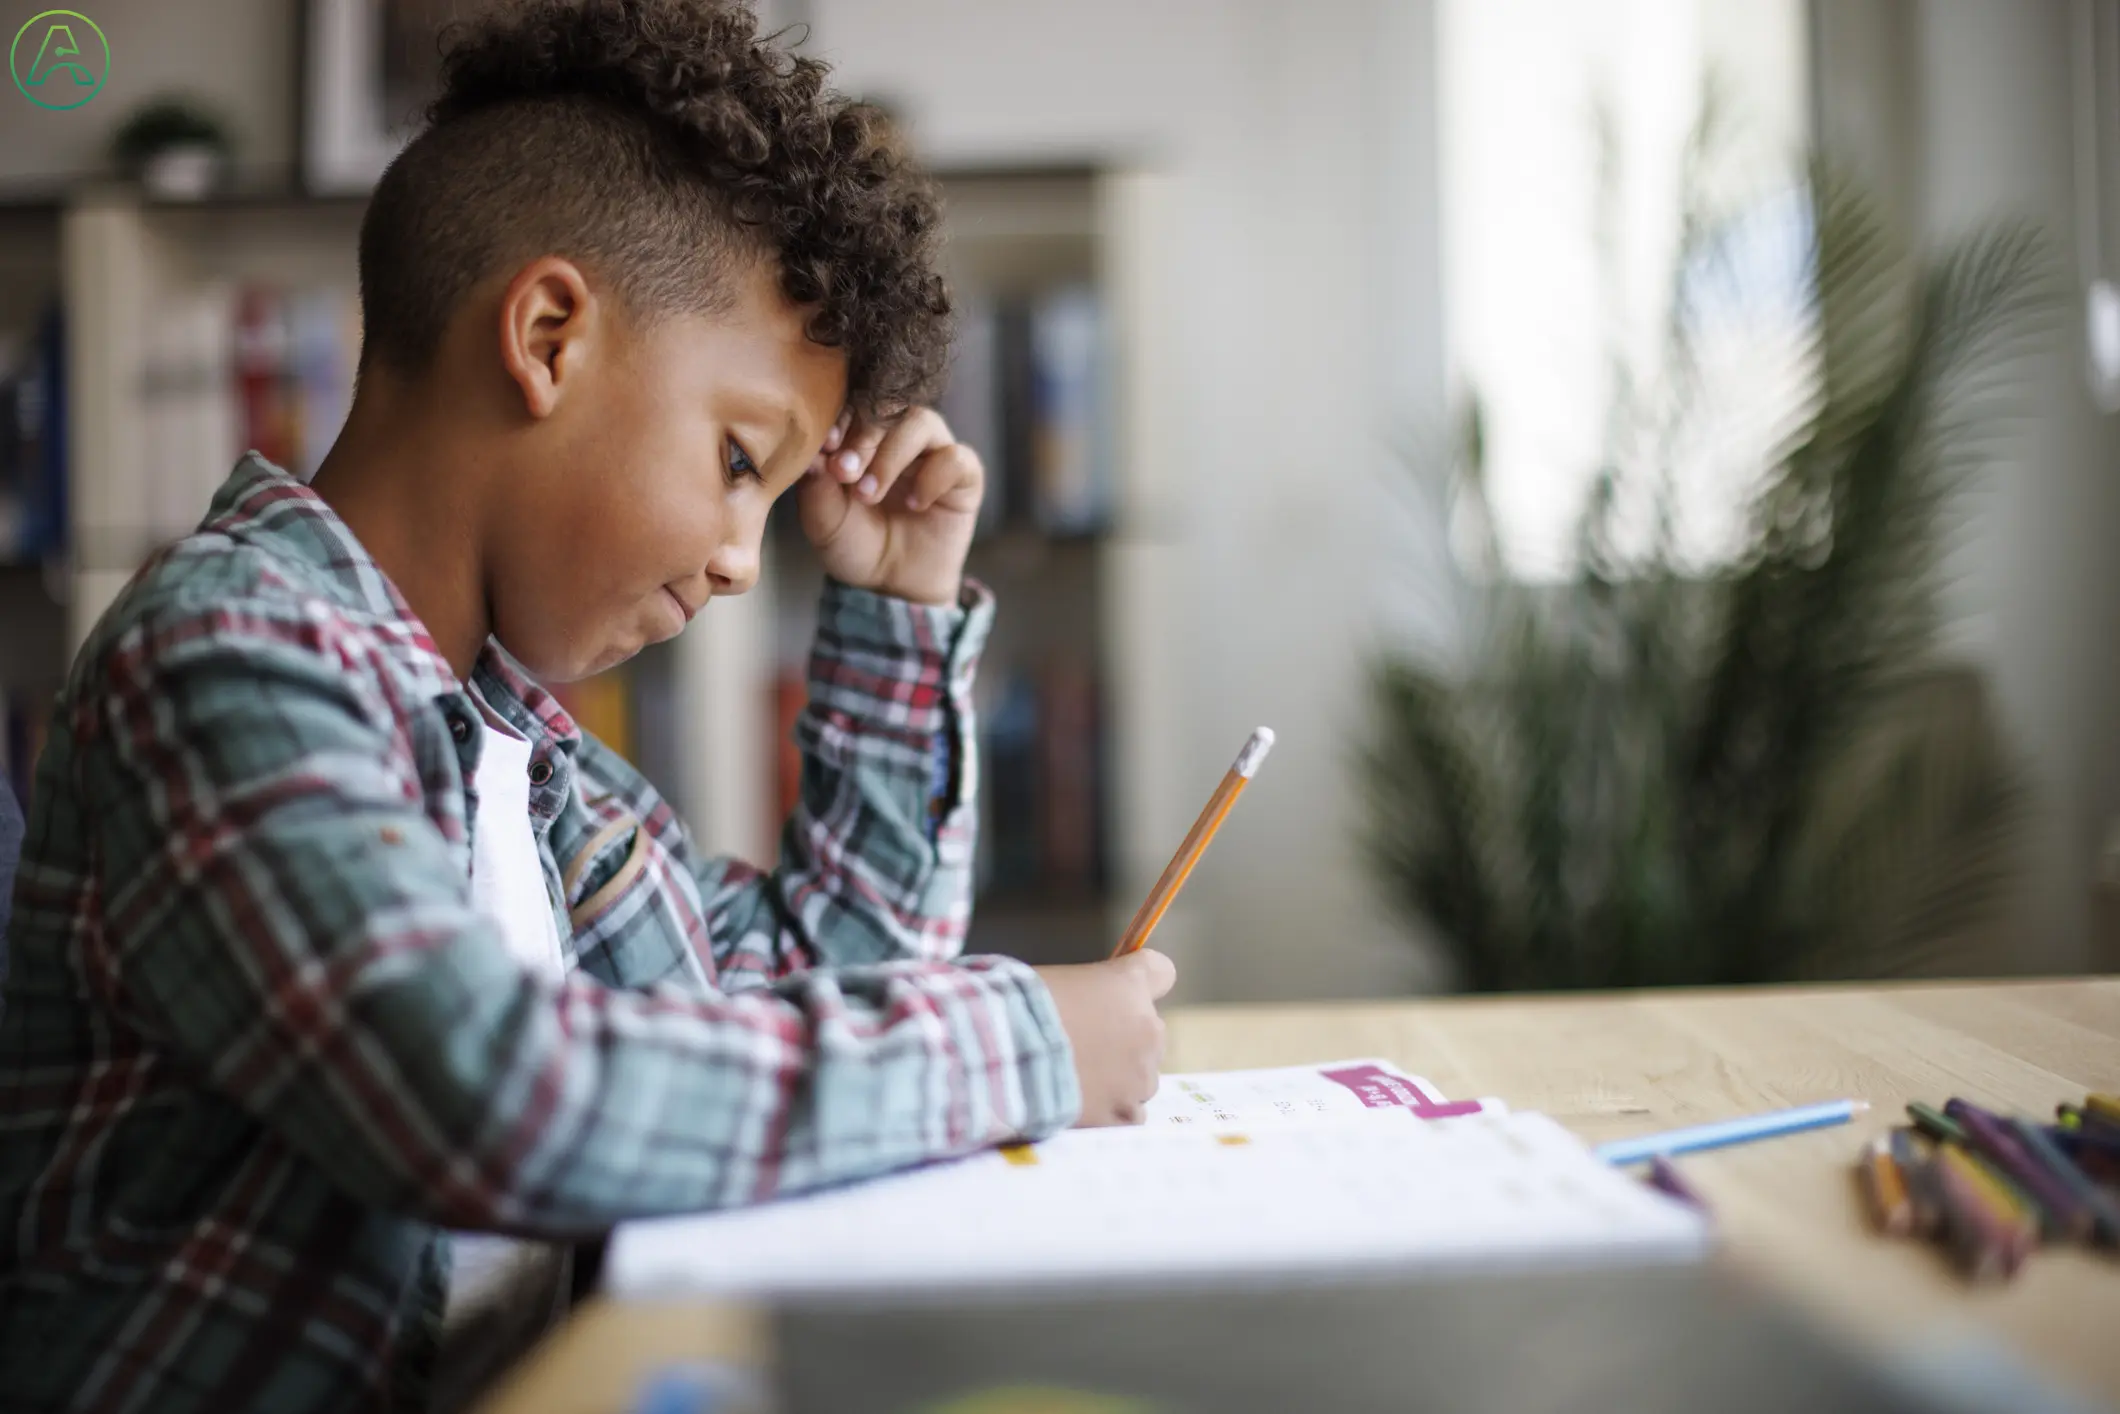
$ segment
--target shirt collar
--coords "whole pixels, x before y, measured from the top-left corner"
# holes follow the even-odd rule
[[[472,681],[482,699],[515,728],[534,742],[548,739],[570,754],[579,742],[581,730],[555,698],[539,684],[490,636],[473,668]]]
[[[462,693],[464,687],[416,614],[343,520],[310,487],[255,453],[246,453],[216,494],[201,530],[218,533],[270,555],[288,573],[343,608],[374,620],[398,651],[397,664],[419,695],[433,697]],[[581,734],[569,714],[490,636],[474,665],[473,678],[486,702],[532,740],[552,740],[571,753]]]

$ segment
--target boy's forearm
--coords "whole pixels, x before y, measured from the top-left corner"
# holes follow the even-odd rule
[[[353,995],[315,996],[301,1012],[345,1016],[346,1040],[306,1059],[298,1028],[261,1028],[238,1066],[218,1068],[217,1082],[361,1202],[445,1226],[567,1238],[633,1219],[730,1207],[884,1172],[1019,1137],[1037,1138],[1073,1123],[1080,1106],[1071,1051],[1048,992],[1028,967],[1003,958],[977,958],[953,965],[906,963],[814,973],[744,993],[703,998],[609,988],[578,975],[562,984],[514,966],[477,916],[463,913],[453,939],[387,963],[381,940]],[[164,1016],[178,1051],[200,1061],[228,1049],[201,1015],[173,1007]],[[185,946],[184,984],[232,996],[244,983],[208,949]],[[142,980],[146,994],[167,997],[178,984],[173,959]]]
[[[483,1171],[505,1176],[478,1206],[431,1214],[438,1220],[553,1237],[593,1231],[621,1221],[738,1206],[869,1176],[1019,1138],[1040,1138],[1072,1123],[1081,1110],[1072,1054],[1049,994],[1028,967],[1002,958],[978,958],[955,966],[904,964],[816,973],[751,992],[705,999],[612,990],[576,978],[556,1004],[514,1009],[523,1031],[493,1049],[539,1059],[511,1068],[530,1093],[553,1097],[550,1109],[524,1108],[480,1145]],[[464,1099],[490,1106],[490,1089]]]
[[[977,765],[971,685],[994,609],[985,588],[969,584],[960,608],[924,606],[829,582],[822,600],[809,677],[809,700],[794,729],[803,760],[801,797],[783,832],[780,866],[768,876],[729,860],[712,861],[700,869],[717,965],[726,986],[751,985],[806,968],[906,959],[945,960],[960,953],[970,915],[977,822]]]

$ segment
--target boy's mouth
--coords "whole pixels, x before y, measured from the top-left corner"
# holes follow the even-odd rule
[[[687,625],[695,617],[701,606],[689,605],[672,590],[665,586],[663,591],[671,604],[679,615],[680,626]]]

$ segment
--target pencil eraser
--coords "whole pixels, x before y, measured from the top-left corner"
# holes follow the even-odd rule
[[[1275,735],[1271,728],[1261,726],[1254,732],[1241,753],[1236,764],[1236,771],[1242,778],[1250,779],[1275,742]]]

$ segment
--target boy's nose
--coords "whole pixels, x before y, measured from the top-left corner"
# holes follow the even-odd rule
[[[759,571],[758,548],[754,545],[726,545],[717,550],[706,567],[713,594],[718,597],[745,593],[755,585]]]

